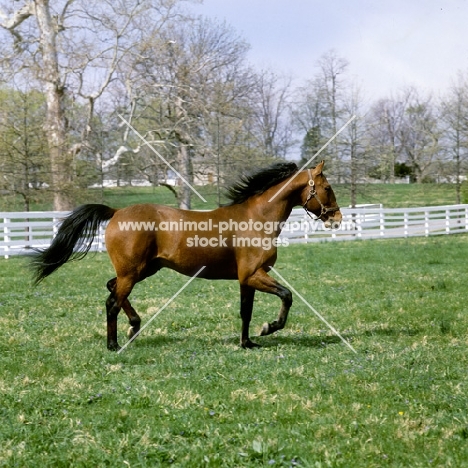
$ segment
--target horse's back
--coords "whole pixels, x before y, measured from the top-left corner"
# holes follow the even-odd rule
[[[118,210],[110,222],[106,230],[106,248],[116,271],[142,276],[146,276],[145,271],[153,271],[166,267],[190,276],[197,272],[203,265],[207,267],[202,277],[222,277],[226,279],[235,279],[237,271],[233,249],[223,245],[217,230],[217,226],[207,229],[216,217],[218,210],[208,212],[183,210],[155,204],[139,204]],[[196,244],[199,238],[217,241],[216,246],[212,245]]]

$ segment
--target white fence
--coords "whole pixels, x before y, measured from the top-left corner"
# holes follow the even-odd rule
[[[290,243],[385,238],[424,236],[468,232],[468,205],[448,205],[431,207],[392,209],[378,207],[354,208],[342,209],[343,218],[342,225],[337,230],[325,230],[322,222],[311,220],[302,209],[294,209],[283,230],[281,237],[287,238]],[[7,258],[11,255],[28,253],[31,248],[46,248],[57,231],[60,221],[69,213],[65,212],[0,212],[0,254]],[[105,251],[104,234],[105,226],[101,226],[92,246],[93,251]]]
[[[61,220],[69,214],[69,212],[60,212],[51,211],[47,212],[0,212],[0,254],[7,258],[11,255],[22,254],[30,253],[32,248],[44,248],[49,246],[59,227]],[[91,250],[96,251],[105,251],[104,236],[104,226],[101,226],[92,246]]]
[[[283,231],[282,235],[288,238],[290,243],[297,242],[307,242],[387,238],[399,238],[459,233],[468,232],[468,205],[457,205],[439,206],[415,208],[397,208],[393,209],[378,207],[341,209],[343,216],[342,225],[336,230],[325,230],[322,222],[310,220],[302,210],[294,210]]]

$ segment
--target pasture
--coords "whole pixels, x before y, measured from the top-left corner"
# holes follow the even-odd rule
[[[264,347],[245,351],[238,346],[240,328],[238,282],[195,280],[143,331],[142,335],[119,355],[105,350],[105,282],[114,275],[106,254],[91,255],[80,262],[65,265],[38,287],[32,289],[25,258],[0,259],[0,394],[0,466],[83,467],[148,467],[167,466],[190,467],[386,467],[459,467],[468,465],[467,358],[468,307],[466,299],[468,235],[288,246],[279,250],[278,271],[348,339],[358,354],[354,354],[295,296],[287,327],[275,335],[253,339]],[[188,280],[172,271],[164,270],[134,288],[131,298],[144,323]],[[275,318],[281,302],[277,298],[257,293],[251,330],[259,330],[263,322]],[[122,313],[119,318],[119,341],[124,344],[128,322]]]
[[[382,203],[385,208],[398,208],[456,204],[456,188],[454,184],[441,184],[430,183],[426,184],[359,184],[357,190],[357,204],[371,204]],[[118,187],[120,188],[92,189],[82,190],[79,195],[80,199],[76,201],[77,206],[82,203],[103,203],[116,208],[141,203],[156,203],[176,207],[177,203],[173,194],[166,187]],[[194,194],[192,198],[192,209],[212,209],[218,206],[217,188],[214,184],[205,186],[197,186],[197,189],[207,201],[206,204]],[[37,192],[31,204],[30,211],[48,211],[52,210],[51,194],[46,192]],[[0,198],[0,211],[24,211],[24,205],[19,196],[5,195]],[[346,184],[339,184],[333,183],[333,188],[340,206],[345,207],[350,206],[350,186]],[[462,203],[468,203],[468,183],[462,183]],[[220,203],[227,202],[222,195]]]

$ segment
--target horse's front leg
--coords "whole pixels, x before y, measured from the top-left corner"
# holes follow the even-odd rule
[[[282,305],[276,321],[264,323],[261,330],[260,335],[268,335],[284,328],[287,320],[288,314],[292,304],[292,292],[266,273],[263,269],[258,269],[252,276],[248,278],[247,283],[250,286],[260,291],[276,295],[281,299]]]
[[[242,321],[241,338],[240,343],[243,348],[250,348],[259,347],[259,345],[251,341],[249,335],[249,328],[251,320],[252,314],[255,291],[255,289],[249,286],[241,284],[240,288],[241,300],[240,313]]]

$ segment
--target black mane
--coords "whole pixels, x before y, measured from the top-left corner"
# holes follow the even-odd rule
[[[282,161],[274,164],[266,168],[260,169],[249,174],[242,175],[239,181],[227,189],[226,197],[231,201],[226,205],[233,205],[242,203],[252,196],[263,193],[268,189],[289,177],[298,171],[298,167],[295,163]]]

